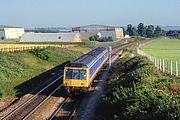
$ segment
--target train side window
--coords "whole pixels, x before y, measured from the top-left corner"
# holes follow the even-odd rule
[[[84,70],[80,70],[80,79],[82,80],[86,80],[86,71]]]
[[[67,71],[66,69],[66,79],[72,79],[72,70],[68,69]]]
[[[80,70],[73,70],[72,75],[72,79],[79,79],[80,78],[79,71]]]

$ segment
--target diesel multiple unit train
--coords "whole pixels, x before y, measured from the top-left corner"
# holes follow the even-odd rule
[[[108,59],[109,54],[109,50],[108,48],[100,47],[93,50],[88,53],[73,61],[68,65],[64,68],[64,74],[63,85],[64,85],[66,90],[70,92],[74,90],[74,89],[83,90],[87,91],[87,90],[91,85],[98,72],[102,67],[104,64]]]

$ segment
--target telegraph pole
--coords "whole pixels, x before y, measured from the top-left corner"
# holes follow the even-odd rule
[[[111,61],[112,63],[111,57],[112,47],[110,45],[109,50],[109,69],[111,69]]]

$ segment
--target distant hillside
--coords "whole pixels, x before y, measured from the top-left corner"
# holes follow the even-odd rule
[[[166,31],[171,30],[180,30],[180,26],[162,26],[160,27]]]
[[[4,25],[0,25],[0,28],[14,28],[15,26]]]
[[[163,30],[167,31],[172,30],[180,30],[180,26],[160,26]],[[127,29],[127,26],[123,26],[123,28]],[[133,26],[136,27],[137,29],[137,26]],[[155,25],[153,26],[158,26],[156,25]]]

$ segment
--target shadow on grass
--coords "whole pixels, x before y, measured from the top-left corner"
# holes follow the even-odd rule
[[[70,61],[66,62],[51,69],[33,78],[15,87],[16,91],[17,89],[17,95],[15,96],[20,97],[24,95],[29,93],[31,94],[35,94],[37,91],[38,89],[38,91],[42,89],[45,85],[47,85],[52,82],[52,81],[56,79],[62,75],[63,75],[63,69],[66,64],[70,63]],[[59,84],[60,86],[60,82],[58,82]]]

